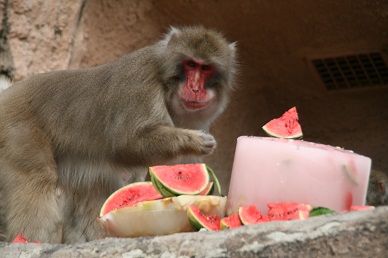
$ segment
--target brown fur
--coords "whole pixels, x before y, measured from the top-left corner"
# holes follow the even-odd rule
[[[137,167],[144,167],[169,162],[182,156],[189,157],[210,154],[216,146],[216,141],[207,131],[211,122],[223,111],[233,86],[236,67],[234,44],[229,44],[219,33],[199,27],[177,29],[173,28],[165,38],[155,44],[124,56],[109,64],[82,70],[58,71],[36,75],[9,88],[0,94],[0,212],[10,241],[19,233],[32,240],[55,243],[81,242],[104,237],[104,232],[96,221],[102,204],[111,193],[122,186],[121,173]],[[177,92],[184,82],[180,65],[183,59],[190,57],[214,64],[218,69],[212,80],[215,97],[208,106],[200,110],[186,110],[179,101]]]

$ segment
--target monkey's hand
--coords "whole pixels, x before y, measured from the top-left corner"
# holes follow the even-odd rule
[[[214,150],[216,146],[216,142],[214,138],[211,134],[198,130],[185,129],[162,125],[148,127],[138,132],[137,137],[126,146],[130,151],[126,157],[134,157],[138,158],[131,163],[139,163],[139,165],[160,163],[161,164],[175,159],[181,156],[192,155],[196,155],[198,156],[211,154]]]
[[[216,141],[214,137],[210,134],[203,131],[193,131],[196,132],[199,140],[198,142],[199,152],[202,154],[207,155],[212,153],[216,147]]]

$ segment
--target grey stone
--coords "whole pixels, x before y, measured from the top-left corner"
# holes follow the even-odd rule
[[[371,210],[354,212],[343,214],[331,214],[299,221],[274,222],[242,227],[218,232],[200,232],[175,234],[164,236],[121,239],[117,238],[108,238],[81,244],[61,244],[56,245],[44,244],[20,244],[0,243],[0,257],[123,257],[127,258],[134,257],[242,257],[324,257],[332,256],[339,257],[388,257],[388,205]]]

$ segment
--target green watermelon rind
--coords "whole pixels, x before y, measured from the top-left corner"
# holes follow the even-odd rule
[[[160,184],[158,180],[156,180],[152,173],[151,176],[151,181],[156,189],[162,196],[167,197],[173,197],[178,196],[178,195],[169,191],[168,188],[167,188]]]
[[[206,168],[208,172],[209,173],[210,173],[217,187],[217,189],[219,193],[220,196],[224,196],[222,194],[221,186],[218,179],[215,174],[213,170],[208,166],[206,164]]]
[[[206,189],[205,187],[205,190],[198,195],[206,196],[209,195],[213,195],[214,191],[214,184],[213,182],[209,182],[208,186],[206,186],[210,188]]]
[[[203,225],[191,210],[188,206],[187,211],[187,216],[189,220],[190,224],[192,227],[194,231],[198,231],[202,228],[206,228],[205,225]]]
[[[155,184],[156,189],[163,195],[165,194],[169,196],[165,196],[168,197],[183,195],[197,195],[204,191],[205,189],[208,185],[210,176],[209,177],[209,172],[205,163],[197,163],[199,164],[194,164],[192,165],[197,165],[203,167],[203,169],[204,173],[207,178],[206,183],[199,190],[190,192],[182,192],[175,190],[161,181],[155,173],[152,167],[149,168],[149,172],[151,176],[151,181],[153,177],[153,181]]]
[[[287,136],[274,133],[274,132],[265,125],[262,128],[268,136],[279,138],[290,139],[299,139],[303,138],[303,132],[291,135],[287,135]]]
[[[314,217],[327,214],[331,214],[335,213],[335,211],[331,209],[324,207],[315,207],[310,210],[310,214],[309,217]]]

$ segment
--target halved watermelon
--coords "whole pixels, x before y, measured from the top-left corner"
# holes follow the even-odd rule
[[[273,119],[266,124],[261,128],[270,136],[281,138],[287,138],[291,139],[296,138],[301,138],[303,135],[301,127],[298,121],[299,120],[296,108],[295,106],[287,111],[279,118]]]
[[[187,215],[192,226],[194,230],[198,231],[202,228],[212,231],[220,230],[220,221],[221,219],[216,215],[211,215],[207,216],[201,212],[201,211],[198,206],[194,205],[191,205],[187,207]]]
[[[197,164],[189,164],[167,165],[154,166],[149,168],[149,172],[151,177],[151,180],[157,190],[162,195],[166,197],[170,197],[182,195],[195,195],[202,194],[205,192],[209,193],[212,189],[212,185],[209,181],[209,173],[212,174],[214,180],[218,188],[220,195],[222,195],[219,182],[214,173],[206,164],[199,163]]]
[[[104,215],[115,209],[132,206],[140,202],[160,199],[164,197],[155,189],[155,188],[151,182],[140,182],[136,183],[133,183],[123,187],[114,192],[110,196],[105,202],[102,207],[100,212],[100,216]]]

